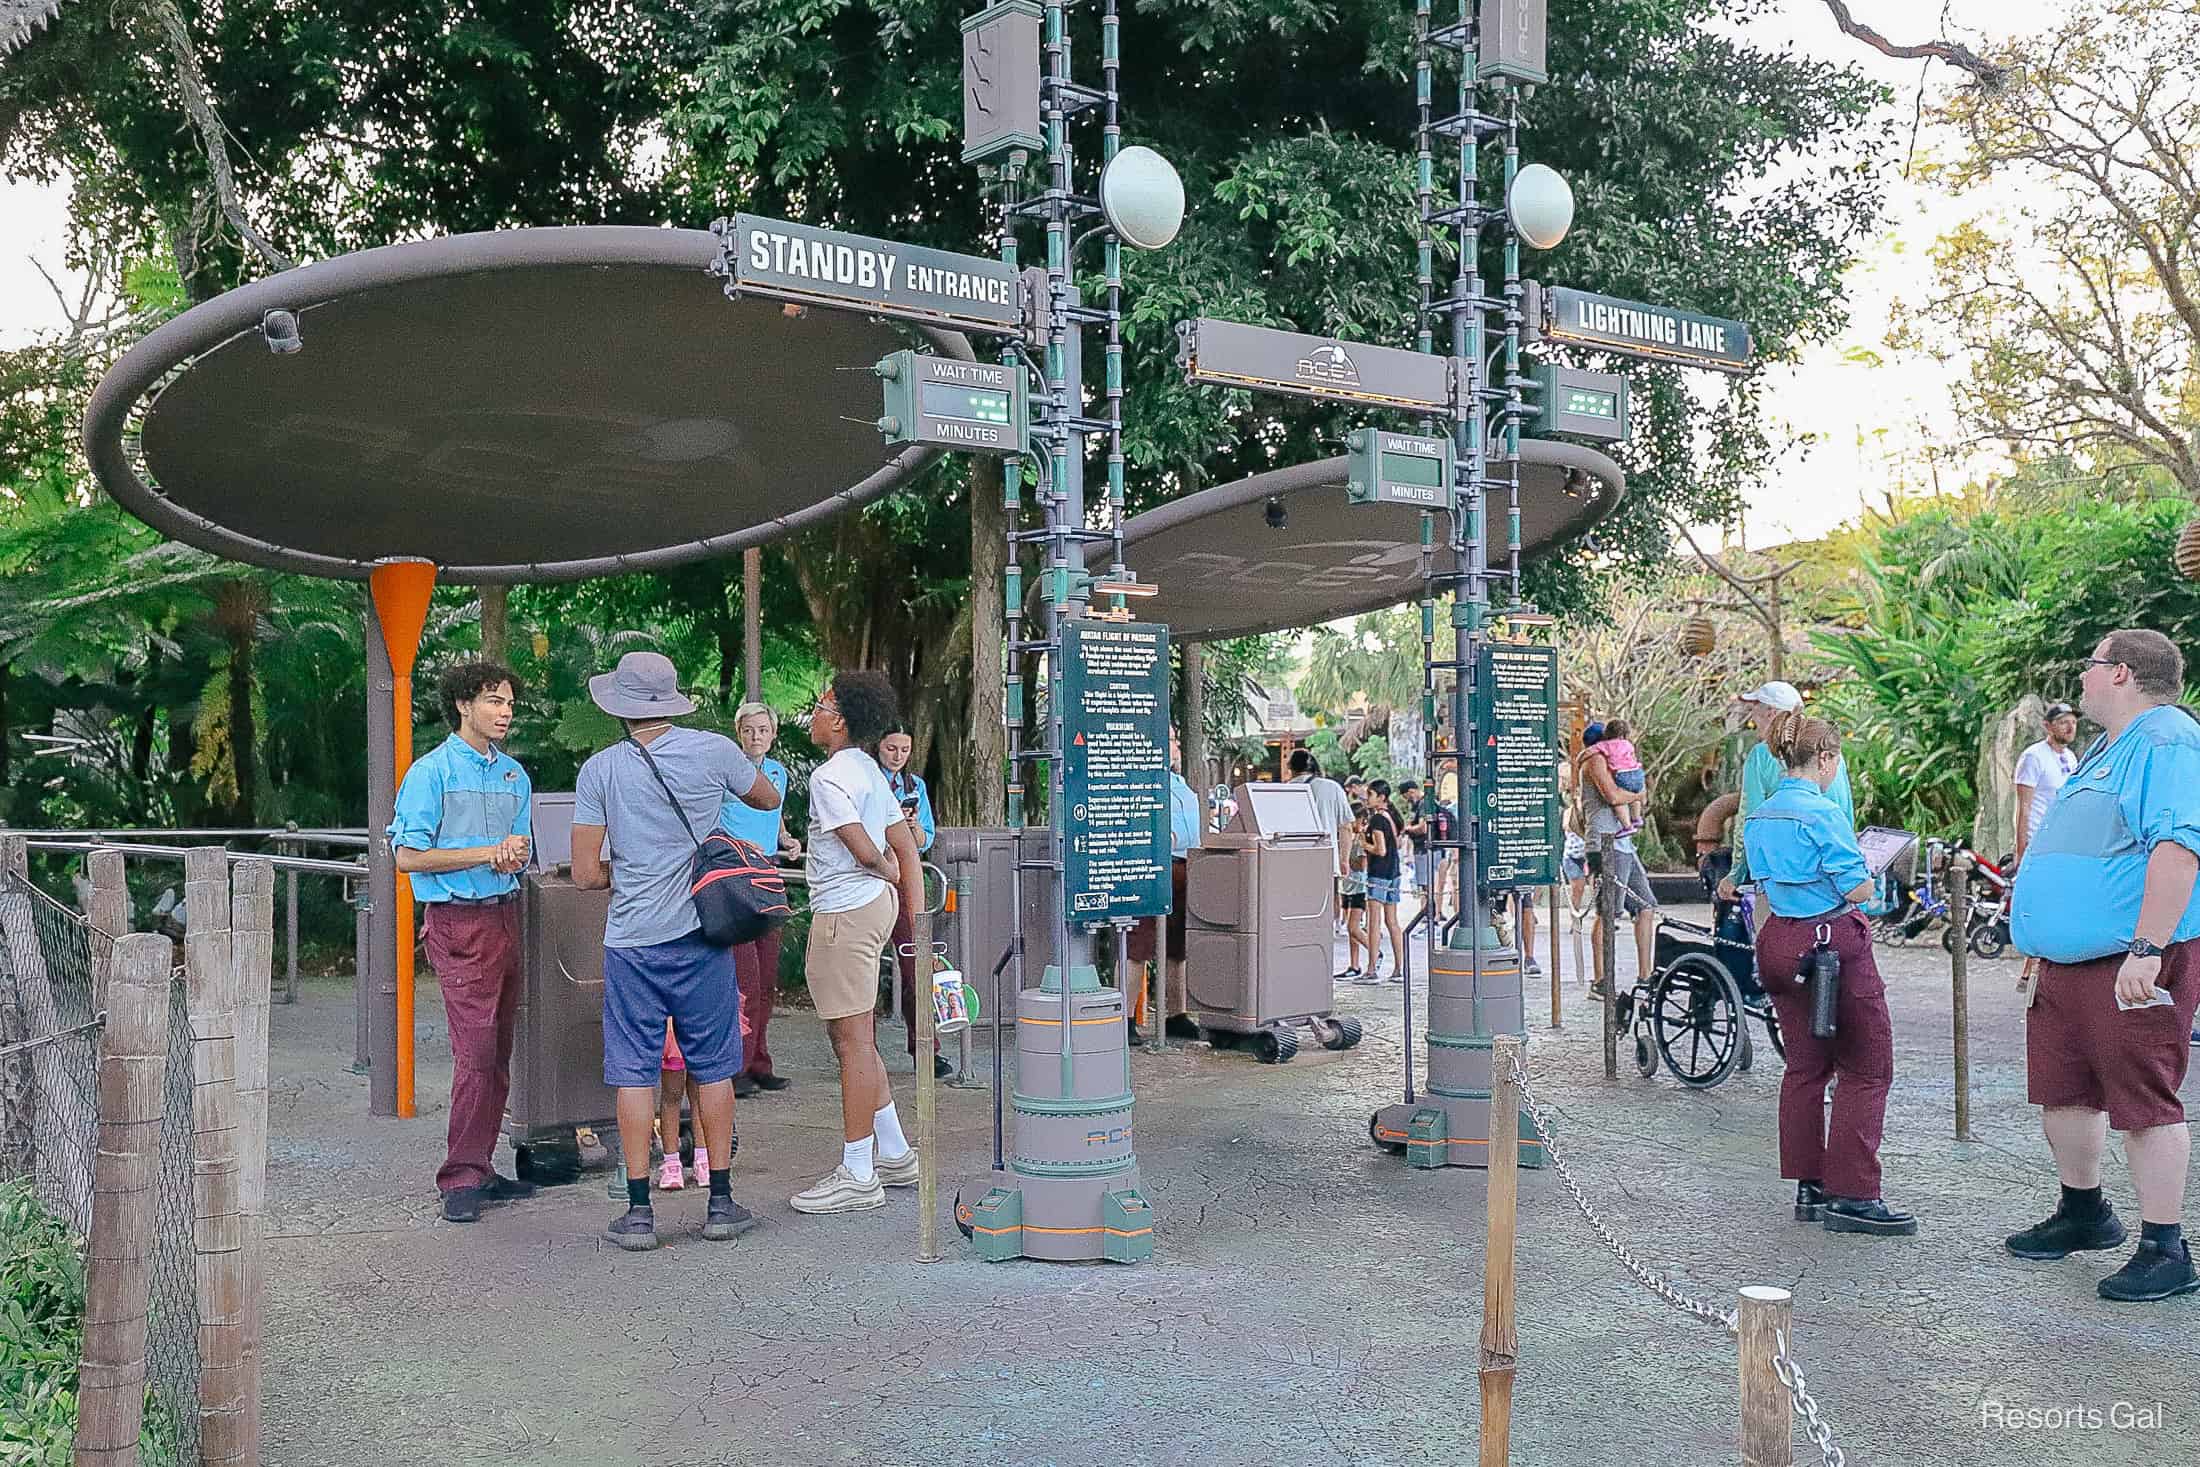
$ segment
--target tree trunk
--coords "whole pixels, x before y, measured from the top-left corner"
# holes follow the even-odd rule
[[[484,584],[477,589],[482,657],[486,660],[502,664],[506,659],[508,642],[508,587],[501,584]]]
[[[741,628],[730,615],[722,613],[712,618],[719,662],[718,693],[721,704],[731,707],[736,678],[742,674],[744,661]]]
[[[252,708],[255,638],[249,626],[231,630],[231,654],[228,685],[229,713],[228,720],[236,795],[230,823],[241,828],[254,825],[258,777],[256,737]]]
[[[0,791],[12,788],[11,775],[12,771],[9,744],[11,729],[9,720],[8,693],[11,676],[11,668],[8,662],[0,659]],[[8,813],[0,806],[0,814]]]

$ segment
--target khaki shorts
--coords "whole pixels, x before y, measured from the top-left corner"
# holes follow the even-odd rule
[[[814,913],[809,933],[804,971],[810,995],[819,1017],[827,1021],[873,1012],[877,1004],[881,953],[892,932],[898,913],[898,897],[890,886],[868,904],[847,911]]]

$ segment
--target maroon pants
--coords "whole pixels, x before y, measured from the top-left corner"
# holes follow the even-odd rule
[[[495,904],[427,903],[424,918],[426,952],[443,994],[453,1065],[446,1159],[437,1174],[438,1190],[483,1186],[492,1175],[492,1153],[505,1111],[520,992],[519,902],[515,899]]]
[[[1755,937],[1759,978],[1775,1005],[1786,1052],[1779,1115],[1781,1174],[1786,1179],[1819,1181],[1831,1196],[1867,1200],[1881,1197],[1880,1147],[1893,1064],[1890,1017],[1866,922],[1860,914],[1852,912],[1823,920],[1771,917]],[[1808,991],[1796,976],[1803,958],[1814,949],[1819,926],[1824,925],[1841,965],[1835,1037],[1824,1041],[1811,1035]],[[1827,1085],[1835,1086],[1829,1122],[1825,1110]]]
[[[778,989],[781,948],[781,932],[775,928],[752,942],[732,947],[740,999],[741,1028],[745,1073],[753,1079],[771,1078],[775,1073],[765,1037]]]
[[[905,952],[914,942],[913,921],[904,909],[897,916],[891,939],[899,971],[901,1007],[905,1025],[905,1047],[913,1059],[915,1055],[915,964],[913,952]],[[935,1032],[934,1053],[939,1054],[939,1040]],[[933,1001],[928,993],[926,1002]]]

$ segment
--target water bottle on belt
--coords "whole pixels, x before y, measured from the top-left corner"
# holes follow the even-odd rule
[[[1836,1035],[1840,977],[1840,960],[1830,943],[1830,926],[1821,923],[1816,932],[1817,946],[1802,961],[1798,975],[1805,982],[1810,1002],[1810,1030],[1815,1039],[1831,1039]]]

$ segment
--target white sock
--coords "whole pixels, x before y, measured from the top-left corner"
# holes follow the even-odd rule
[[[876,1178],[872,1154],[873,1138],[867,1136],[857,1140],[844,1142],[843,1164],[858,1182],[868,1184]]]
[[[907,1155],[911,1148],[900,1125],[894,1103],[890,1102],[874,1114],[874,1131],[877,1142],[878,1156],[888,1160],[899,1160]]]

